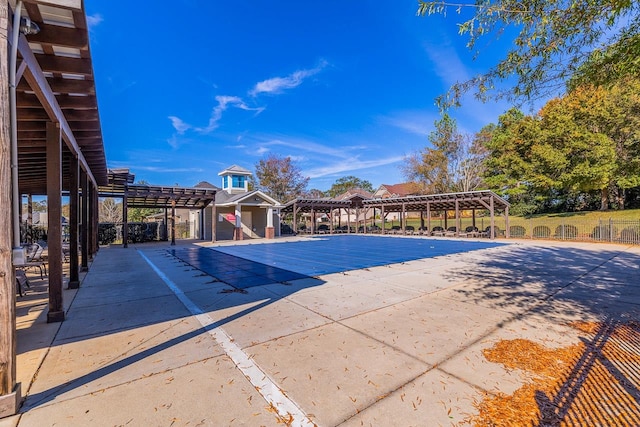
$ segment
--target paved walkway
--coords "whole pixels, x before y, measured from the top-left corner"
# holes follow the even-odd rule
[[[169,249],[193,246],[181,241],[176,248],[163,243],[101,248],[78,291],[64,290],[68,318],[61,324],[48,326],[36,285],[18,304],[18,373],[26,399],[21,414],[0,421],[0,427],[116,425],[155,426],[273,426],[282,425],[357,426],[429,426],[458,424],[477,411],[473,404],[486,394],[511,393],[523,384],[527,374],[487,361],[481,352],[502,339],[526,338],[554,348],[581,341],[579,331],[567,325],[574,320],[640,319],[640,247],[524,241],[516,244],[253,287],[239,291],[169,254]],[[627,379],[638,389],[637,378]]]

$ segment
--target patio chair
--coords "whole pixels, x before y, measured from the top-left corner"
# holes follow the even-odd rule
[[[414,226],[409,225],[405,227],[405,234],[408,235],[413,235],[415,231],[415,230]]]
[[[24,291],[24,287],[30,288],[30,284],[24,270],[20,269],[21,268],[16,268],[15,274],[16,282],[16,287],[19,294],[22,298]]]
[[[46,266],[43,255],[44,250],[43,246],[39,245],[38,243],[34,243],[28,248],[27,253],[26,262],[19,264],[14,264],[15,267],[22,270],[24,272],[28,269],[35,268],[39,268],[41,278],[42,280],[47,273]]]
[[[430,233],[427,227],[422,226],[418,228],[418,234],[421,235],[430,235]]]

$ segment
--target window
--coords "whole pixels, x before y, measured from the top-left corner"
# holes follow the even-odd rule
[[[228,186],[228,176],[224,175],[226,176],[221,177],[223,178],[223,188],[228,188],[229,184]]]
[[[232,178],[232,187],[235,188],[244,188],[245,186],[245,181],[246,177],[245,176],[233,175]]]

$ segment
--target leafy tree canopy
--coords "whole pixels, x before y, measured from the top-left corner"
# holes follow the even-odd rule
[[[353,189],[362,189],[372,193],[374,192],[373,186],[369,181],[358,178],[355,176],[351,175],[340,178],[336,181],[326,193],[330,197],[335,197],[345,193],[346,192]]]
[[[485,73],[478,75],[467,81],[455,84],[447,93],[437,100],[441,108],[459,105],[463,95],[472,90],[480,100],[504,98],[511,101],[526,101],[555,93],[575,75],[573,86],[592,80],[598,84],[608,84],[626,76],[640,75],[640,3],[634,0],[548,0],[544,1],[532,0],[513,1],[509,0],[479,0],[475,2],[452,3],[444,1],[429,1],[419,0],[418,15],[444,14],[453,9],[459,14],[470,12],[472,17],[458,24],[460,34],[468,36],[468,48],[475,50],[481,37],[492,34],[497,38],[509,28],[519,31],[505,57]],[[514,86],[501,89],[497,86],[515,77]]]
[[[420,184],[425,192],[434,193],[443,193],[455,191],[470,191],[480,188],[484,184],[482,179],[486,149],[482,143],[488,136],[482,133],[472,136],[461,133],[458,129],[456,121],[445,113],[442,118],[435,122],[435,128],[429,135],[430,146],[407,157],[406,162],[403,166],[403,173],[408,180]]]
[[[305,193],[309,178],[303,176],[301,171],[297,165],[292,161],[290,157],[282,157],[272,154],[260,160],[255,166],[257,180],[259,188],[275,199],[283,203],[287,202]]]

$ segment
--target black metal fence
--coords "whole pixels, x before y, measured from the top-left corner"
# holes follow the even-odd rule
[[[566,218],[560,216],[555,218],[536,219],[510,218],[509,225],[509,235],[513,238],[545,239],[621,243],[632,244],[640,244],[640,220],[630,220],[600,219],[591,221],[587,220],[579,220],[574,217]],[[499,235],[506,236],[504,219],[496,219],[496,225],[500,231]]]

